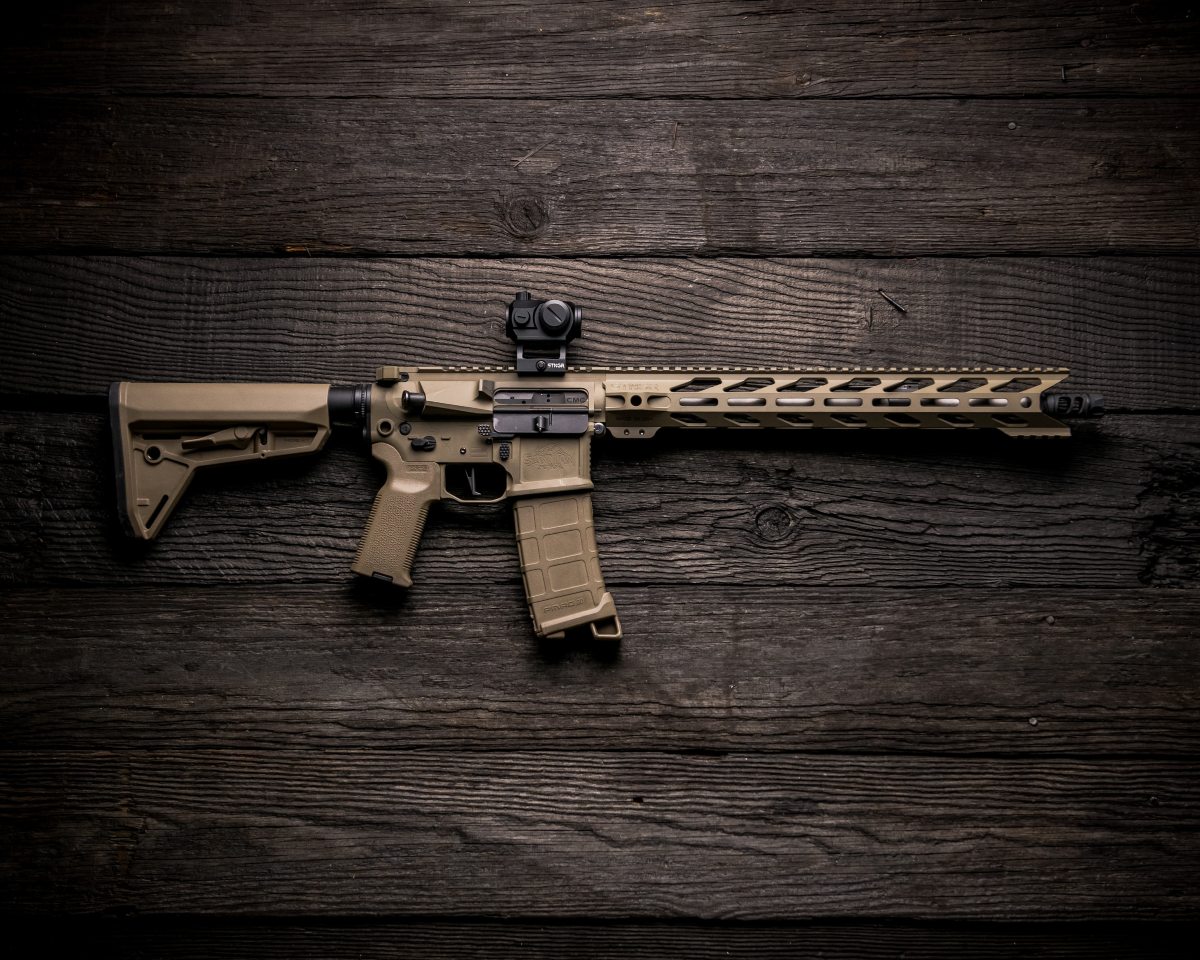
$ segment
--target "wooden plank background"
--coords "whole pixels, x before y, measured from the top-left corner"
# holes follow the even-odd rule
[[[619,955],[1166,956],[1197,934],[1200,491],[1200,113],[1200,18],[1184,4],[790,4],[703,0],[687,3],[222,3],[95,0],[25,9],[3,39],[0,184],[0,838],[0,890],[18,929],[123,956]],[[103,391],[111,379],[361,381],[381,362],[504,363],[503,306],[516,288],[568,295],[586,306],[580,364],[1068,365],[1079,388],[1103,392],[1113,413],[1052,447],[977,436],[665,435],[653,445],[596,444],[596,535],[628,635],[620,651],[532,640],[506,512],[444,509],[428,527],[411,591],[378,594],[346,572],[379,475],[351,442],[318,459],[204,476],[154,545],[122,540],[112,504]]]
[[[712,253],[894,256],[1122,251],[1189,253],[1200,239],[1200,145],[1195,137],[1193,100],[918,100],[899,110],[891,99],[836,101],[492,100],[397,99],[297,99],[31,96],[12,101],[4,116],[11,154],[0,182],[0,215],[12,222],[1,250],[45,249],[335,254],[669,254]]]

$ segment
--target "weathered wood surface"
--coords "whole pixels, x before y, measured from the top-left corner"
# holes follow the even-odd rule
[[[1071,441],[1015,441],[996,434],[778,431],[666,431],[653,442],[611,439],[594,444],[595,518],[603,571],[610,584],[641,583],[848,587],[1050,586],[1059,588],[1189,584],[1196,574],[1200,419],[1189,416],[1121,416],[1078,428]],[[317,457],[201,473],[159,539],[150,545],[123,540],[114,515],[107,414],[49,410],[0,414],[0,495],[11,518],[0,545],[0,579],[12,583],[335,583],[347,576],[380,476],[358,444],[348,441]],[[453,507],[439,511],[427,528],[413,573],[421,586],[458,592],[494,584],[517,590],[518,572],[509,509]]]
[[[519,589],[416,589],[408,599],[371,597],[344,586],[103,590],[18,588],[0,597],[6,642],[0,648],[0,746],[7,750],[122,749],[184,752],[199,747],[509,748],[706,750],[1165,757],[1192,758],[1200,751],[1200,673],[1194,653],[1200,598],[1194,591],[964,590],[838,590],[687,586],[620,587],[617,596],[627,638],[619,651],[533,643]],[[486,624],[465,630],[463,593]]]
[[[268,751],[66,752],[7,753],[9,851],[0,875],[6,903],[15,909],[98,911],[133,906],[145,913],[505,915],[593,917],[673,916],[755,920],[851,917],[1109,919],[1194,917],[1198,904],[1196,802],[1200,771],[1190,762],[762,755],[688,756],[672,753],[373,751],[282,749]],[[43,871],[48,855],[57,861],[53,876]]]
[[[313,5],[192,0],[170,4],[143,1],[45,4],[25,13],[5,39],[0,80],[19,89],[100,93],[189,94],[260,97],[478,97],[495,98],[631,96],[650,97],[778,97],[1043,96],[1192,94],[1199,80],[1197,21],[1186,5],[1161,3],[1021,2],[980,6],[945,0],[917,4],[895,0],[865,9],[853,0],[826,2],[819,8],[722,0],[566,4],[552,0],[515,4],[493,0],[382,5],[365,0],[341,0]]]
[[[502,335],[505,305],[518,287],[559,294],[585,306],[585,335],[572,349],[577,362],[591,365],[1071,366],[1071,387],[1104,393],[1110,409],[1200,409],[1200,348],[1195,331],[1200,309],[1200,259],[1154,257],[843,260],[737,258],[601,259],[309,259],[58,257],[0,257],[0,393],[64,396],[99,393],[118,379],[355,382],[370,378],[379,363],[511,364],[512,344]],[[904,315],[882,299],[881,289],[908,310]]]
[[[634,956],[657,960],[702,960],[743,957],[768,960],[801,956],[957,960],[967,956],[990,960],[1067,960],[1162,957],[1191,958],[1200,925],[1190,921],[1128,924],[1109,922],[825,922],[716,924],[672,921],[504,921],[461,918],[444,922],[323,918],[291,919],[148,917],[106,917],[49,921],[38,919],[10,922],[10,931],[46,942],[64,941],[93,955],[118,955],[129,960],[216,960],[249,956],[292,960],[344,956],[367,960],[421,957],[520,958],[524,960],[560,960],[565,956],[594,960]]]
[[[0,170],[0,249],[156,252],[487,254],[668,254],[709,253],[884,255],[1137,252],[1191,254],[1200,242],[1200,117],[1192,100],[915,100],[898,109],[893,101],[502,101],[24,97],[5,103],[0,122],[8,131],[7,157]]]
[[[712,0],[657,4],[277,4],[94,2],[23,10],[0,40],[0,76],[14,95],[0,105],[0,503],[0,894],[8,912],[150,914],[114,924],[43,922],[119,955],[746,955],[1073,956],[1162,954],[1199,914],[1196,747],[1200,428],[1196,375],[1200,217],[1197,20],[1187,7],[1148,4],[862,5],[833,0],[818,10]],[[570,294],[588,308],[581,364],[1063,365],[1122,412],[1055,446],[975,436],[665,436],[660,449],[597,445],[597,535],[629,637],[620,652],[534,644],[526,624],[508,515],[449,512],[431,525],[409,594],[365,592],[346,571],[379,475],[357,450],[202,479],[159,543],[140,551],[119,538],[111,503],[101,388],[111,379],[364,380],[379,362],[503,363],[502,302],[521,286]]]

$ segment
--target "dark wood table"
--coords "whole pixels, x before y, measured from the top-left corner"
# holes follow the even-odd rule
[[[6,26],[0,208],[0,703],[3,906],[17,926],[128,956],[851,956],[1145,956],[1195,934],[1200,888],[1199,564],[1200,560],[1200,14],[1180,3],[849,3],[449,3],[95,2],[34,4]],[[381,363],[504,364],[503,305],[521,287],[585,305],[581,364],[1070,366],[1076,387],[1104,393],[1112,414],[1060,443],[971,434],[666,434],[654,445],[595,444],[596,522],[603,566],[627,629],[620,652],[533,641],[507,512],[446,509],[430,523],[408,595],[364,593],[347,571],[380,475],[360,448],[201,478],[158,542],[142,550],[120,537],[113,502],[104,390],[113,379],[359,382]]]

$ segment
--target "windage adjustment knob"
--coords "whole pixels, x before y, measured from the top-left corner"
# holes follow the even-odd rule
[[[570,306],[561,300],[549,300],[542,303],[536,311],[536,318],[539,326],[548,334],[557,335],[563,332],[573,320],[573,312]]]

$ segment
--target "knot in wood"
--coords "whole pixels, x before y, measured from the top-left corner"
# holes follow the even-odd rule
[[[792,532],[795,522],[791,514],[785,506],[778,504],[770,504],[759,509],[756,513],[754,519],[755,529],[758,535],[762,540],[774,543],[786,539]]]
[[[523,240],[532,240],[543,234],[550,220],[548,206],[541,197],[525,194],[503,199],[500,205],[501,224],[505,232],[513,238]]]

